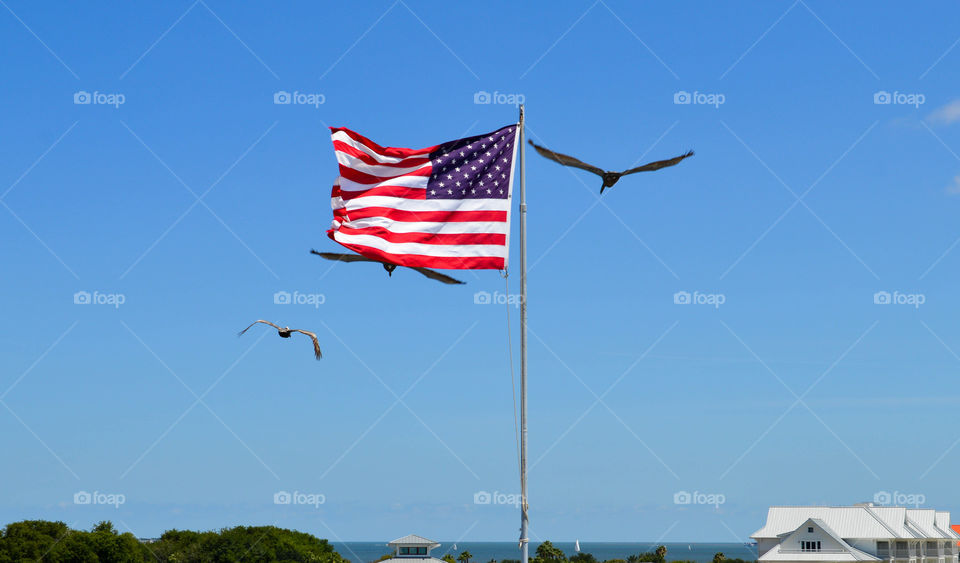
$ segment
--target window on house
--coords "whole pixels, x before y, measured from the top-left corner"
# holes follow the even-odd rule
[[[410,548],[408,547],[401,547],[399,552],[401,556],[402,555],[409,555],[410,553]]]
[[[427,551],[427,548],[425,547],[418,547],[417,550],[417,554],[420,555],[426,555]]]
[[[814,528],[812,527],[808,527],[807,529],[808,533],[812,533],[814,532]]]
[[[817,552],[821,551],[821,541],[801,541],[801,551],[808,552]]]

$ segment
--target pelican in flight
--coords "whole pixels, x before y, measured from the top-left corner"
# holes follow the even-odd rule
[[[367,262],[380,263],[387,272],[390,277],[392,273],[398,266],[394,264],[380,261],[357,254],[347,253],[339,253],[319,252],[312,249],[311,254],[317,255],[325,259],[330,260],[344,262]],[[464,284],[465,282],[456,279],[431,269],[420,267],[407,267],[416,271],[428,278],[447,284]]]
[[[544,147],[537,145],[532,140],[528,143],[542,156],[566,166],[571,166],[600,175],[603,181],[600,193],[602,194],[605,189],[614,185],[623,176],[639,172],[652,171],[676,165],[683,160],[694,155],[692,150],[675,158],[651,162],[622,172],[606,171],[600,168],[583,162],[573,157],[552,151]]]
[[[313,344],[314,354],[317,360],[322,359],[322,355],[317,336],[315,333],[299,329],[292,329],[288,327],[281,327],[271,322],[264,320],[257,320],[241,331],[238,335],[239,336],[243,334],[252,327],[257,324],[260,323],[268,325],[276,329],[280,337],[285,338],[290,338],[293,332],[297,332],[305,335],[311,338]]]

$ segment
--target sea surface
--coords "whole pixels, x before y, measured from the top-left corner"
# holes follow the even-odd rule
[[[667,561],[688,560],[700,563],[710,563],[717,552],[722,552],[728,558],[739,558],[752,561],[757,559],[756,547],[739,543],[665,543],[667,550]],[[473,556],[472,563],[486,563],[493,559],[499,561],[505,559],[519,559],[520,555],[517,542],[456,542],[457,551],[453,550],[453,542],[440,542],[441,546],[433,550],[431,555],[439,558],[448,552],[456,558],[462,550],[469,550]],[[599,562],[611,559],[625,559],[630,555],[654,550],[658,544],[635,542],[593,542],[580,540],[581,551],[594,555]],[[345,558],[354,563],[370,563],[391,552],[384,542],[331,542],[334,548]],[[570,556],[575,554],[573,542],[554,542],[554,546],[560,549]],[[538,543],[530,542],[530,556],[533,557]]]

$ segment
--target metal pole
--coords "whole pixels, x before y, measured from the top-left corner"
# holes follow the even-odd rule
[[[528,539],[529,520],[528,515],[527,482],[527,264],[526,217],[525,180],[524,105],[520,104],[517,141],[520,145],[520,205],[519,209],[521,289],[520,315],[521,329],[521,455],[520,463],[521,483],[521,563],[528,563],[529,556]]]

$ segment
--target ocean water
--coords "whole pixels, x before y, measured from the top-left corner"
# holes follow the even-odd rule
[[[710,563],[717,552],[722,552],[728,558],[739,558],[752,561],[757,559],[756,546],[738,543],[666,543],[667,551],[667,561],[688,560],[700,563]],[[456,558],[462,550],[469,550],[473,556],[472,563],[486,563],[492,559],[499,561],[505,559],[520,559],[517,542],[457,542],[457,551],[452,550],[453,542],[442,542],[440,547],[432,551],[431,555],[439,558],[448,552]],[[631,542],[593,542],[580,540],[581,552],[592,553],[600,562],[611,559],[625,559],[630,555],[654,550],[658,544]],[[332,542],[333,547],[345,558],[354,563],[369,563],[378,559],[391,551],[384,542]],[[559,548],[569,556],[575,554],[573,542],[554,542],[555,547]],[[530,542],[530,554],[532,558],[539,543]]]

